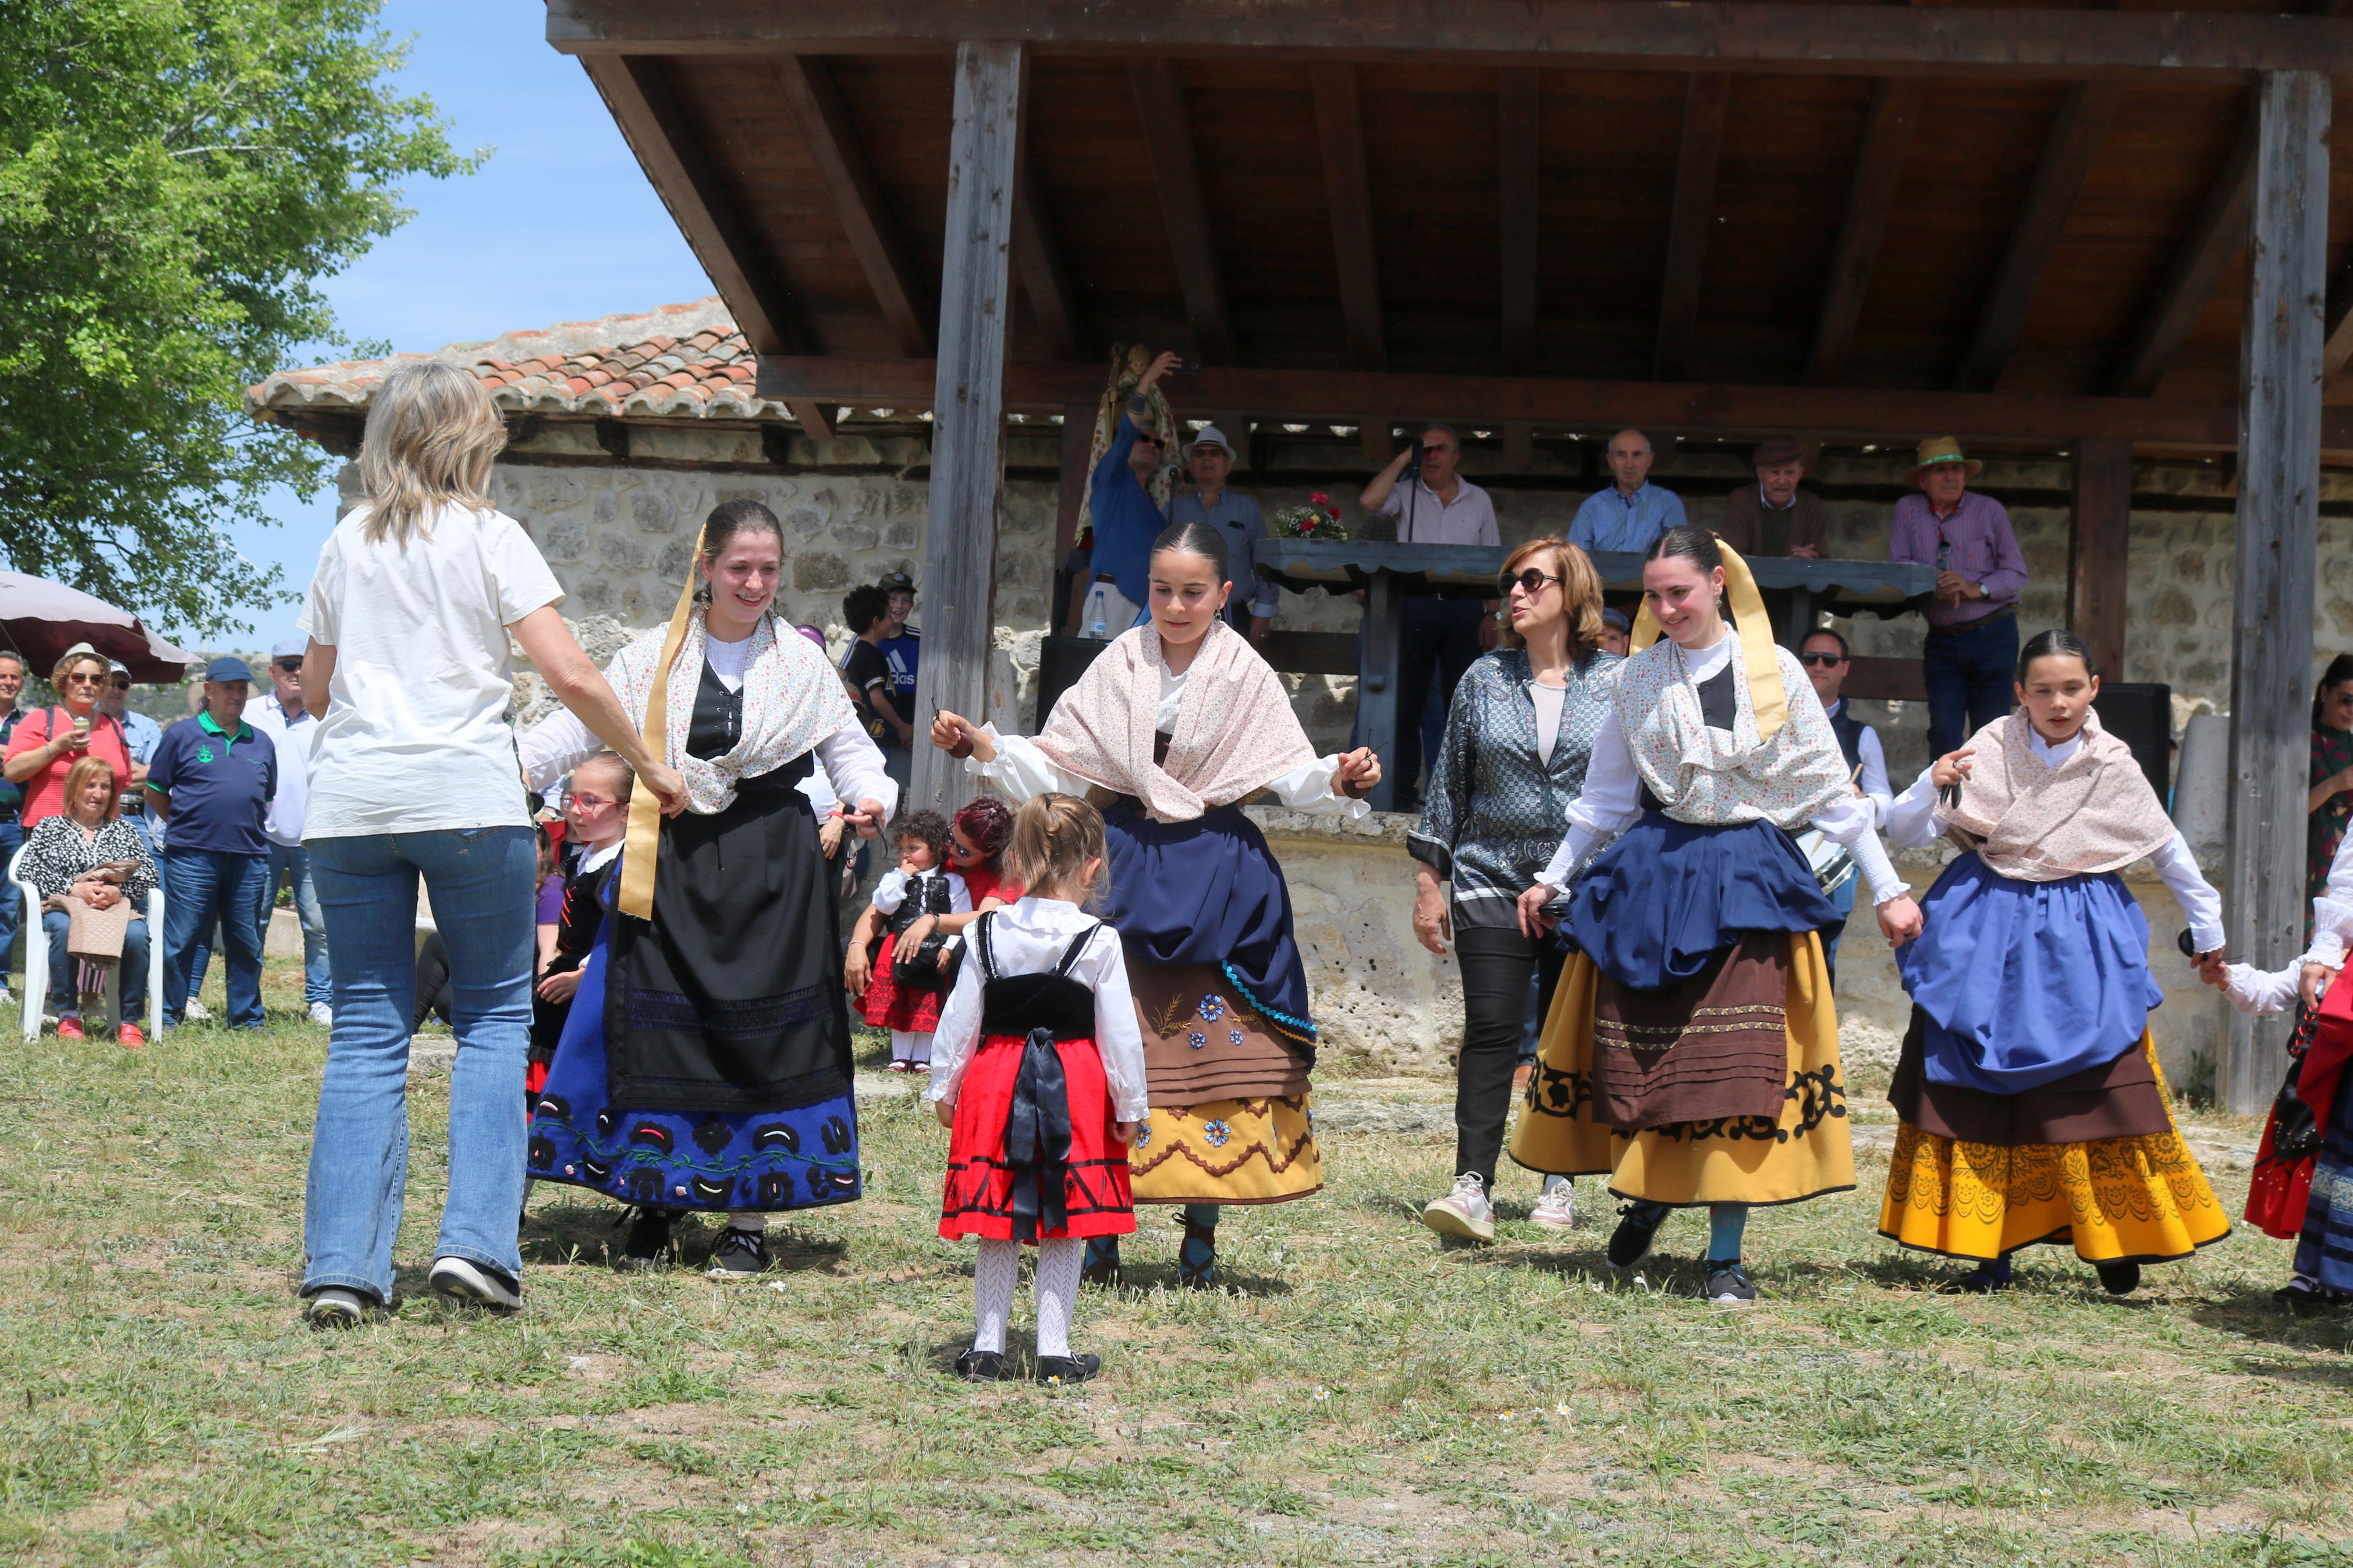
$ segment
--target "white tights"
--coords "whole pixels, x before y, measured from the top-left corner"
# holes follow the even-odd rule
[[[1084,1247],[1082,1238],[1047,1239],[1038,1243],[1034,1283],[1037,1316],[1037,1354],[1040,1357],[1069,1357],[1069,1335],[1080,1284]],[[975,1351],[1002,1354],[1006,1349],[1007,1328],[1017,1282],[1022,1244],[1013,1240],[980,1240],[975,1272],[976,1320]]]
[[[897,1030],[890,1031],[894,1060],[929,1064],[934,1033]]]

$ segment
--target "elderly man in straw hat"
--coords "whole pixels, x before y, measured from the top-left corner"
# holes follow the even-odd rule
[[[1216,527],[1227,541],[1230,579],[1234,586],[1228,609],[1229,623],[1256,642],[1263,639],[1279,607],[1279,588],[1257,576],[1254,567],[1256,545],[1270,534],[1255,499],[1226,489],[1236,458],[1221,429],[1211,424],[1202,428],[1187,450],[1188,472],[1197,489],[1172,498],[1167,519],[1172,525],[1196,521]]]
[[[1812,559],[1823,556],[1828,527],[1827,510],[1818,497],[1799,486],[1805,471],[1800,443],[1788,436],[1768,438],[1757,447],[1751,459],[1758,483],[1736,489],[1726,500],[1716,533],[1744,555],[1783,556]]]
[[[1920,442],[1912,478],[1920,493],[1902,498],[1894,510],[1890,559],[1937,567],[1936,587],[1926,613],[1929,626],[1922,662],[1929,707],[1931,755],[1942,755],[1958,747],[1968,734],[2008,713],[2019,643],[2016,608],[2029,575],[2006,511],[2000,502],[1967,488],[1983,465],[1966,457],[1957,438],[1938,436]]]

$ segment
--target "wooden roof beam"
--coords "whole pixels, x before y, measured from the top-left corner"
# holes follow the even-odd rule
[[[2155,394],[2207,306],[2223,273],[2249,239],[2249,215],[2257,144],[2257,116],[2248,113],[2238,139],[2176,256],[2158,305],[2140,327],[2120,364],[2114,389],[2118,395],[2146,397]]]
[[[2336,17],[2221,12],[2087,11],[2074,7],[1913,7],[1810,3],[1663,5],[1652,0],[1164,0],[1153,5],[1105,5],[1099,0],[899,0],[860,6],[805,0],[698,0],[692,5],[648,5],[641,0],[547,0],[548,38],[556,48],[574,53],[738,54],[749,46],[814,54],[944,53],[965,37],[1018,38],[1056,56],[1283,58],[1308,55],[1361,62],[1447,58],[1672,70],[2073,79],[2115,74],[2149,78],[2247,78],[2264,70],[2353,71],[2353,25]]]
[[[1541,89],[1539,71],[1533,68],[1515,68],[1499,72],[1498,123],[1502,359],[1507,372],[1517,374],[1529,373],[1535,366],[1538,277]]]
[[[1415,416],[1493,427],[1521,422],[1549,429],[1613,429],[1626,425],[1698,435],[1749,437],[1801,431],[1817,439],[1910,442],[1924,429],[1950,433],[1965,440],[2045,447],[2056,439],[2118,439],[2155,447],[2221,452],[2236,448],[2240,419],[2235,404],[2180,404],[2138,398],[1879,388],[1805,387],[1285,370],[1215,365],[1174,378],[1169,395],[1180,405],[1295,422],[1353,424],[1363,407],[1411,409]],[[905,408],[928,406],[933,395],[930,365],[915,360],[762,356],[757,384],[760,395]],[[1103,369],[1093,363],[1016,363],[1007,366],[1006,406],[1053,411],[1100,397]],[[2323,446],[2333,453],[2353,453],[2353,407],[2326,410]]]
[[[1360,371],[1386,369],[1385,335],[1356,68],[1345,64],[1318,64],[1310,69],[1341,303],[1351,365]]]
[[[865,275],[899,351],[913,358],[932,355],[936,315],[908,255],[877,179],[828,67],[821,58],[786,54],[772,58],[772,71],[805,147],[830,196],[852,251]]]
[[[1053,222],[1029,160],[1025,156],[1019,175],[1013,215],[1014,228],[1013,264],[1045,340],[1048,358],[1062,362],[1083,361],[1094,356],[1092,342]]]
[[[1678,380],[1684,373],[1694,331],[1708,232],[1711,226],[1730,79],[1720,72],[1693,74],[1688,82],[1665,261],[1662,269],[1661,310],[1654,357],[1654,378]]]
[[[741,207],[685,121],[683,110],[659,58],[595,55],[581,61],[642,167],[708,277],[723,296],[755,354],[806,353],[818,350],[801,322],[797,305],[760,238],[743,219]],[[820,404],[805,399],[790,400],[796,418],[813,440],[831,435]]]
[[[1998,384],[2027,321],[2044,277],[2056,254],[2084,184],[2112,125],[2126,87],[2118,79],[2072,83],[2053,121],[2011,237],[1981,310],[1973,339],[1954,378],[1957,391],[1989,390]]]
[[[1919,79],[1883,79],[1876,86],[1817,324],[1817,331],[1802,378],[1809,384],[1834,384],[1842,380],[1879,250],[1894,205],[1908,149],[1926,97],[1926,84]]]
[[[1234,357],[1232,331],[1199,176],[1197,154],[1175,67],[1164,58],[1131,60],[1129,71],[1175,264],[1198,355],[1205,360],[1230,363]]]

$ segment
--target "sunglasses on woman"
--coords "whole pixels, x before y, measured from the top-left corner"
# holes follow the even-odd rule
[[[1507,596],[1515,584],[1533,595],[1539,593],[1546,583],[1557,584],[1564,580],[1558,576],[1546,574],[1537,568],[1528,567],[1516,574],[1504,574],[1499,579],[1499,592]]]

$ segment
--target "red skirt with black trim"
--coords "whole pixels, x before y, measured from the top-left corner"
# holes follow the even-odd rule
[[[983,1037],[958,1089],[939,1233],[944,1238],[1016,1239],[1016,1172],[1007,1157],[1006,1133],[1027,1042],[1024,1036],[995,1035]],[[1092,1039],[1055,1041],[1067,1087],[1071,1136],[1062,1190],[1068,1222],[1061,1226],[1039,1226],[1038,1239],[1115,1236],[1135,1231],[1126,1146],[1113,1137],[1113,1107],[1099,1053]]]
[[[871,1026],[925,1034],[935,1030],[944,998],[944,991],[901,984],[893,965],[898,932],[885,933],[860,1005],[862,1017]]]
[[[2344,1090],[2347,1067],[2353,1062],[2353,984],[2332,984],[2315,1016],[2302,1020],[2305,1049],[2297,1069],[2296,1096],[2312,1108],[2316,1125],[2324,1135],[2329,1128],[2337,1095]],[[2290,1158],[2274,1149],[2278,1109],[2274,1103],[2262,1135],[2252,1174],[2245,1215],[2249,1223],[2275,1238],[2296,1241],[2303,1235],[2317,1152]]]

